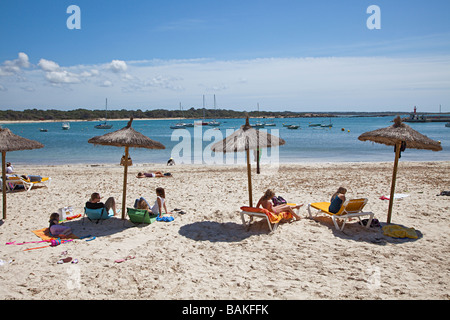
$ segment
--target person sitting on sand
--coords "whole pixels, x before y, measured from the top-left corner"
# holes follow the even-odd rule
[[[167,163],[167,166],[171,165],[175,165],[175,162],[173,158],[170,158]]]
[[[162,208],[164,208],[165,213],[168,214],[165,201],[165,192],[164,188],[160,187],[158,187],[157,189],[156,187],[156,192],[157,198],[154,205],[150,208],[151,212],[153,212],[153,214],[158,214],[161,218],[162,216]]]
[[[110,209],[112,209],[114,213],[114,217],[117,213],[116,210],[116,205],[115,200],[113,197],[109,197],[106,201],[105,203],[101,202],[100,203],[101,198],[99,193],[92,193],[90,200],[85,204],[86,208],[91,209],[97,209],[105,207],[108,213]]]
[[[299,209],[303,204],[295,206],[290,206],[286,204],[276,205],[278,206],[273,206],[272,200],[271,200],[275,195],[275,194],[271,189],[267,189],[265,193],[259,200],[256,207],[262,206],[263,208],[268,210],[269,211],[277,214],[283,212],[287,212],[291,213],[293,217],[295,217],[296,220],[300,220],[300,217],[295,213],[293,209]]]
[[[155,171],[157,172],[145,173],[139,172],[136,177],[138,178],[155,177],[172,177],[172,174],[170,173],[164,173],[164,174],[159,171]]]
[[[62,235],[63,236],[67,236],[71,234],[72,232],[71,228],[63,225],[59,224],[59,214],[57,213],[52,213],[50,217],[49,224],[49,229],[50,233],[54,236],[58,236]]]
[[[332,196],[330,202],[331,202],[329,207],[328,211],[332,213],[338,213],[341,208],[342,205],[346,199],[345,196],[347,189],[343,187],[339,187],[337,191]]]
[[[152,213],[152,212],[147,202],[144,198],[141,197],[137,202],[136,207],[136,209],[140,209],[147,210],[151,215]]]

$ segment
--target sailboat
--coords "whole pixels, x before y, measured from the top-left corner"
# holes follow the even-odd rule
[[[205,121],[205,97],[203,94],[203,117],[202,121],[197,121],[194,123],[196,127],[197,126],[203,126],[208,125],[208,122]]]
[[[105,116],[105,122],[97,125],[95,125],[96,130],[97,129],[111,129],[113,125],[109,124],[107,124],[107,97],[106,99]]]
[[[208,123],[209,126],[220,126],[220,122],[217,122],[215,118],[214,120]],[[216,99],[214,94],[214,110],[216,110]]]
[[[178,123],[172,126],[169,127],[172,129],[182,129],[186,127],[186,124],[184,123]],[[180,103],[180,112],[181,110],[183,114],[182,106],[181,105],[181,101]],[[184,119],[184,114],[183,117]]]
[[[256,123],[251,125],[252,127],[257,128],[264,128],[265,125],[258,120]],[[258,118],[259,116],[259,103],[257,103],[258,113]]]

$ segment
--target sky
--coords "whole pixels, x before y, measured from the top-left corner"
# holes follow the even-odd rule
[[[327,112],[332,111],[411,111],[415,105],[421,112],[450,112],[450,0],[321,0],[313,1],[291,0],[144,0],[38,0],[0,1],[0,110],[48,109],[71,110],[79,108],[103,109],[108,98],[108,109],[150,110],[160,108],[175,110],[202,107],[204,94],[207,108],[214,108],[214,94],[217,108],[239,110],[256,110],[258,103],[261,111]]]

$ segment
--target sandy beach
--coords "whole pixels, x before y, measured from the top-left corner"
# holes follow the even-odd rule
[[[369,163],[282,164],[278,170],[263,171],[257,176],[253,167],[253,204],[270,188],[290,202],[303,203],[300,221],[282,223],[271,235],[265,222],[256,219],[248,232],[243,226],[239,214],[241,206],[248,205],[246,166],[221,166],[141,164],[129,168],[126,206],[132,207],[135,199],[142,196],[154,203],[156,186],[165,188],[167,208],[173,212],[174,221],[137,226],[118,217],[96,224],[82,218],[66,222],[78,237],[92,236],[56,246],[26,251],[24,249],[47,245],[40,243],[6,246],[7,242],[28,242],[41,240],[31,231],[47,227],[50,214],[65,206],[72,206],[77,213],[83,213],[83,207],[92,192],[98,192],[105,198],[113,196],[121,209],[122,201],[123,167],[116,165],[15,166],[17,174],[34,174],[53,178],[50,187],[36,186],[31,190],[7,193],[7,219],[0,221],[0,258],[4,263],[0,267],[0,299],[85,299],[240,299],[294,300],[303,299],[450,299],[450,196],[437,196],[442,190],[450,190],[450,162],[399,162],[396,192],[409,196],[394,202],[392,223],[416,229],[419,239],[399,239],[384,235],[380,228],[365,229],[354,220],[348,223],[343,231],[336,231],[329,217],[321,216],[313,220],[307,217],[307,203],[327,201],[339,186],[347,187],[347,198],[368,197],[367,210],[372,211],[380,222],[386,222],[389,201],[378,199],[389,194],[393,162]],[[135,178],[138,171],[149,172],[153,171],[172,172],[173,178]],[[64,251],[79,263],[57,264]],[[175,207],[186,211],[184,215],[176,214]],[[114,260],[135,257],[118,263]]]

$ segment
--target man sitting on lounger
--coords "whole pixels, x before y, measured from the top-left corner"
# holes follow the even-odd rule
[[[173,175],[170,173],[164,173],[164,174],[159,171],[156,172],[146,173],[139,172],[137,176],[135,177],[139,178],[154,177],[170,177]]]

